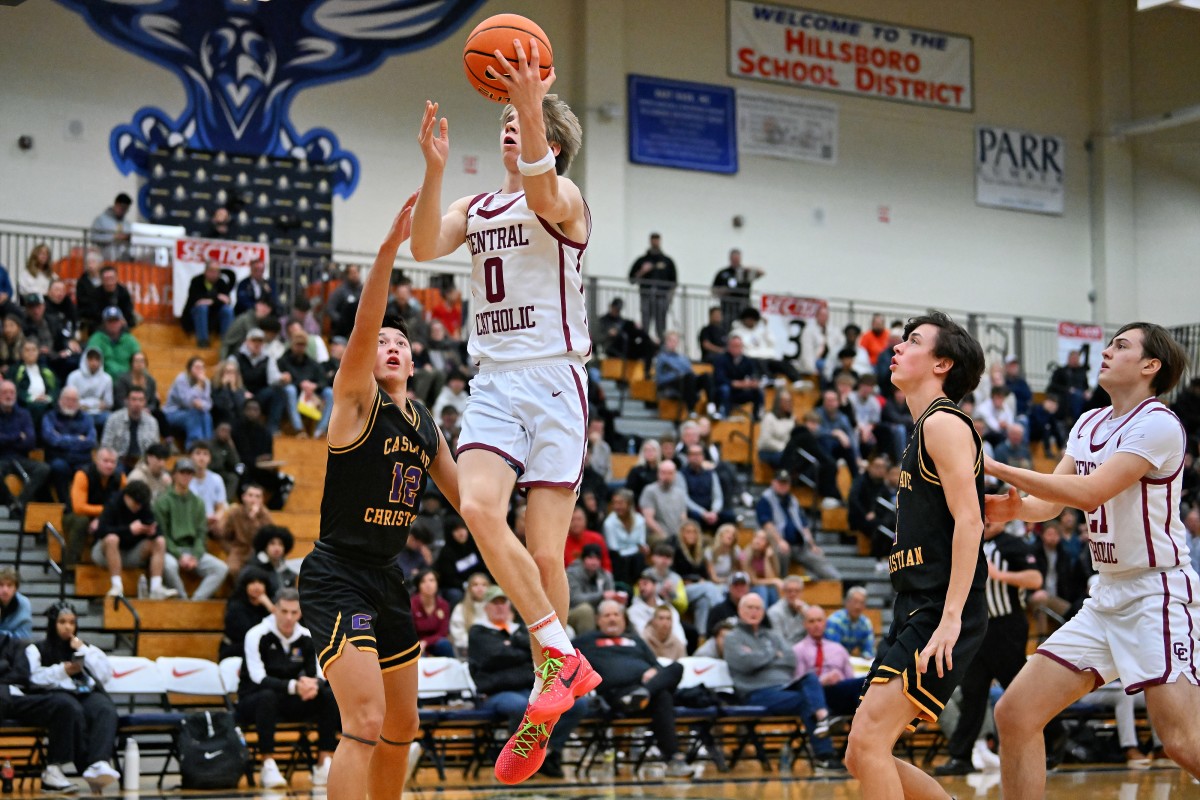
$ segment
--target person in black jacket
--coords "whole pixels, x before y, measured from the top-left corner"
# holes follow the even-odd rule
[[[479,550],[464,521],[455,515],[445,520],[444,527],[449,534],[434,563],[433,567],[437,574],[441,595],[452,607],[463,600],[465,583],[474,573],[481,572],[491,578]]]
[[[275,608],[269,589],[273,582],[266,570],[252,563],[240,571],[234,590],[228,600],[224,618],[223,635],[219,650],[219,660],[232,656],[243,657],[246,633],[273,613]]]
[[[520,729],[534,739],[546,735],[545,726],[531,725],[524,716],[533,684],[532,677],[533,664],[528,631],[520,622],[515,621],[511,605],[503,589],[493,585],[484,596],[487,620],[477,620],[468,631],[468,666],[481,699],[480,708],[493,710],[507,717],[510,737]],[[574,706],[560,717],[549,736],[546,748],[533,748],[530,753],[544,752],[546,757],[539,771],[544,777],[563,778],[561,755],[563,746],[588,710],[589,701],[586,696],[576,700]]]
[[[106,502],[98,520],[92,554],[93,563],[109,569],[112,586],[107,595],[111,596],[123,596],[122,568],[146,567],[149,580],[149,599],[169,599],[177,596],[177,590],[164,587],[162,577],[167,543],[158,528],[151,506],[151,490],[144,481],[133,480]]]
[[[619,711],[629,713],[645,712],[649,716],[656,744],[663,757],[668,762],[667,775],[674,777],[690,776],[692,769],[679,749],[675,723],[676,719],[673,695],[683,676],[683,666],[677,662],[665,667],[660,665],[651,649],[633,633],[628,632],[624,606],[615,601],[606,599],[599,604],[597,616],[598,630],[583,635],[574,641],[574,645],[591,663],[604,680],[598,691],[610,706]]]
[[[62,765],[74,763],[76,751],[84,749],[84,743],[77,740],[82,731],[82,715],[73,699],[65,693],[53,692],[31,693],[31,671],[27,651],[30,641],[13,637],[0,637],[0,720],[14,720],[19,724],[46,728],[49,734],[45,761],[46,765],[41,777],[43,792],[73,792],[79,788],[63,775]]]
[[[280,721],[316,720],[318,732],[318,765],[313,769],[312,782],[314,786],[326,786],[329,768],[341,726],[339,711],[331,689],[318,670],[315,644],[308,629],[299,624],[300,614],[299,594],[294,588],[280,589],[274,600],[274,613],[247,632],[244,642],[244,657],[239,676],[237,715],[242,725],[253,724],[258,734],[258,747],[264,758],[260,777],[263,788],[277,788],[287,785],[274,759],[276,727]]]
[[[208,259],[204,271],[192,278],[181,319],[184,330],[195,331],[198,347],[208,348],[210,340],[210,332],[214,327],[222,336],[233,320],[232,285],[222,274],[220,266],[216,261]]]

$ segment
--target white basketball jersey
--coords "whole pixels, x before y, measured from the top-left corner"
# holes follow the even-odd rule
[[[580,262],[587,243],[570,241],[554,226],[534,214],[527,205],[524,192],[510,194],[483,194],[472,199],[467,210],[466,242],[472,256],[472,321],[467,351],[474,360],[510,362],[571,355],[587,359],[591,352],[591,337],[588,329]],[[592,222],[585,205],[589,237]]]
[[[1098,508],[1086,511],[1093,566],[1100,572],[1122,572],[1135,569],[1167,570],[1189,562],[1185,529],[1178,513],[1186,436],[1180,420],[1159,399],[1149,398],[1123,417],[1114,419],[1112,407],[1091,411],[1081,416],[1071,431],[1066,451],[1075,461],[1077,474],[1088,475],[1118,453],[1130,453],[1145,458],[1153,467],[1139,482],[1121,492]]]

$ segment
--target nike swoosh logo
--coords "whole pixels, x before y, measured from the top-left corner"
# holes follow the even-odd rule
[[[207,752],[203,753],[206,760],[210,760],[222,754],[224,750],[220,750],[213,752]]]
[[[122,671],[114,670],[113,673],[113,679],[119,679],[145,668],[144,666],[139,666],[132,669]]]
[[[557,397],[561,395],[562,393],[562,390],[557,391],[552,393],[552,397]]]
[[[568,677],[564,677],[560,676],[560,681],[564,687],[571,688],[580,670],[580,666],[577,665],[573,673]]]
[[[714,665],[704,666],[695,668],[695,674],[700,675],[714,668]]]
[[[203,671],[203,668],[191,669],[192,670],[181,671],[177,668],[172,668],[172,675],[176,678],[181,678]]]
[[[432,677],[440,673],[445,671],[450,668],[449,665],[431,670],[427,669],[422,670],[425,677]]]

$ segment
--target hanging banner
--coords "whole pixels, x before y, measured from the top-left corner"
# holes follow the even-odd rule
[[[1025,131],[980,125],[976,129],[976,201],[978,205],[1058,215],[1064,213],[1064,178],[1065,144],[1063,138],[1030,133]]]
[[[784,360],[792,360],[800,357],[802,334],[806,325],[814,318],[819,310],[827,307],[827,301],[821,299],[796,297],[784,295],[762,295],[760,303],[760,311],[776,346],[777,358]]]
[[[738,146],[741,153],[796,160],[811,161],[832,165],[837,163],[838,108],[835,104],[772,93],[738,90],[737,95],[738,127]]]
[[[221,266],[222,272],[233,286],[249,275],[249,264],[261,260],[270,267],[270,248],[266,244],[195,238],[182,238],[177,241],[174,252],[172,308],[176,317],[181,316],[186,302],[189,285],[193,277],[203,272],[206,262],[210,259],[217,261]]]
[[[1080,324],[1062,321],[1058,324],[1057,357],[1059,365],[1067,365],[1070,352],[1078,351],[1080,355],[1080,363],[1087,368],[1089,386],[1096,386],[1102,360],[1101,351],[1106,347],[1103,326],[1088,324]]]
[[[729,0],[729,76],[959,111],[973,111],[973,43],[970,37],[799,8],[738,0]]]

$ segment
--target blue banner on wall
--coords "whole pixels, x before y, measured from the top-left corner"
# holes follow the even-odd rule
[[[628,75],[629,135],[629,157],[633,163],[730,174],[738,172],[735,93],[732,88],[636,75]]]

